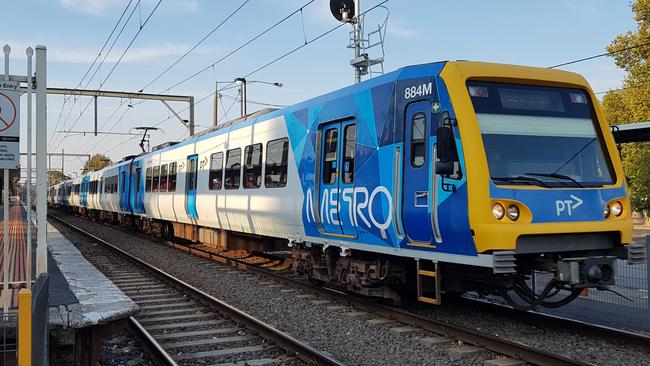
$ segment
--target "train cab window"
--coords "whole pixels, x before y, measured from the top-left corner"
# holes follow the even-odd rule
[[[151,192],[152,184],[152,177],[153,175],[152,168],[150,167],[146,169],[145,191],[146,192]]]
[[[241,167],[241,148],[238,148],[227,151],[226,160],[225,176],[225,180],[224,185],[225,189],[238,189],[240,185]]]
[[[286,138],[270,141],[267,144],[266,162],[265,173],[265,187],[270,188],[282,187],[286,186],[287,178],[288,146],[288,139]]]
[[[170,192],[174,192],[176,191],[177,171],[177,164],[178,163],[174,162],[169,164],[169,170],[168,191]]]
[[[121,192],[125,192],[126,190],[126,172],[123,172],[121,173],[122,177],[121,182],[121,186],[120,190]]]
[[[159,191],[160,181],[160,168],[161,167],[157,166],[153,168],[153,175],[152,192],[157,192]]]
[[[415,168],[420,168],[425,164],[426,148],[425,144],[426,138],[426,118],[425,114],[420,112],[414,115],[411,122],[411,165]]]
[[[355,158],[356,138],[356,125],[352,124],[345,127],[344,137],[343,172],[343,183],[352,183],[354,179]]]
[[[160,171],[160,192],[165,192],[167,191],[168,171],[168,166],[169,165],[165,164],[161,166]]]
[[[244,188],[258,188],[261,186],[262,164],[262,144],[254,144],[246,147],[244,157]]]
[[[325,137],[323,173],[323,183],[328,185],[336,183],[338,169],[337,164],[338,133],[338,129],[332,128],[325,131]]]
[[[208,182],[210,190],[219,190],[222,188],[223,178],[223,152],[220,152],[211,154],[211,159],[209,175],[209,182]]]

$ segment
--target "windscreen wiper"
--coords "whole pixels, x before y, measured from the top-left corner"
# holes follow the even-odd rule
[[[537,178],[525,176],[524,174],[519,176],[505,177],[491,177],[492,180],[504,182],[509,183],[523,183],[531,185],[537,185],[545,187],[550,187],[542,180]]]
[[[536,176],[549,177],[559,179],[569,180],[578,186],[578,187],[583,188],[583,187],[580,183],[570,176],[557,173],[525,173],[525,175],[531,175]]]

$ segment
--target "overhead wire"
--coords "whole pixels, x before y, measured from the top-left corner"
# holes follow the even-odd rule
[[[99,87],[100,88],[106,83],[133,44],[149,21],[155,12],[159,7],[163,0],[159,0],[154,7],[145,20],[140,26],[138,30],[122,53],[118,59],[104,79],[100,84]],[[72,130],[80,120],[83,115],[93,101],[92,98],[80,114],[80,115],[69,129]],[[65,139],[68,133],[65,134],[57,146],[58,147]]]
[[[650,42],[645,43],[632,46],[629,46],[619,50],[603,53],[571,61],[555,65],[548,67],[550,69],[561,67],[591,60],[598,58],[612,55],[638,48],[650,46]]]
[[[177,59],[169,66],[155,77],[141,89],[137,92],[143,92],[147,88],[153,84],[173,68],[200,45],[219,29],[229,20],[239,12],[250,0],[246,0],[241,4],[225,18],[214,27],[204,36],[189,49],[181,56]],[[146,102],[146,100],[141,100],[133,105],[140,105]],[[115,109],[119,109],[120,105]],[[108,132],[112,132],[111,128]],[[160,92],[159,95],[164,92]]]
[[[219,29],[229,20],[239,12],[250,0],[246,0],[218,24],[213,28],[203,37],[181,56],[176,60],[169,66],[155,77],[141,89],[140,88],[139,92],[143,92],[147,88],[157,81],[174,67],[188,55],[199,46]]]
[[[87,76],[93,68],[99,58],[102,54],[106,46],[112,37],[115,31],[121,22],[124,16],[132,3],[133,0],[129,0],[129,1],[114,26],[109,35],[106,39],[100,50],[91,64],[84,74],[79,82],[75,88],[79,88]],[[59,125],[67,101],[73,96],[69,95],[70,96],[64,96],[64,100],[55,125],[54,131],[56,131]],[[76,104],[76,97],[75,102]]]
[[[281,60],[291,55],[301,49],[319,40],[344,26],[347,23],[342,23],[328,30],[309,40],[303,44],[266,63],[245,75],[244,78],[247,78],[259,72]],[[199,104],[218,93],[236,83],[233,81],[222,88],[208,94],[195,102],[195,106]],[[381,6],[390,1],[391,0],[385,0],[359,14],[360,17]],[[123,141],[121,145],[115,146],[105,152],[106,154],[116,149],[125,143],[136,138],[137,137],[132,137],[124,141]],[[157,127],[175,116],[170,116],[153,125],[153,127]],[[183,112],[189,109],[189,106],[179,111],[179,113]]]

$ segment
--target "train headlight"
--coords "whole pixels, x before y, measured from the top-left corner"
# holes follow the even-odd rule
[[[505,209],[503,205],[499,203],[495,203],[492,207],[492,213],[494,217],[498,220],[502,220],[505,215]]]
[[[515,205],[513,204],[507,207],[507,215],[512,221],[516,221],[519,218],[520,214],[519,208]]]
[[[610,208],[611,214],[612,214],[617,217],[621,216],[621,215],[623,212],[623,207],[621,203],[622,202],[617,201],[613,203]]]
[[[609,217],[611,213],[611,211],[609,205],[605,205],[604,210],[604,216],[605,218],[609,218]]]

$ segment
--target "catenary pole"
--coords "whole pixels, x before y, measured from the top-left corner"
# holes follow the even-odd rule
[[[47,246],[46,217],[47,213],[46,196],[46,190],[47,176],[46,167],[47,145],[47,117],[46,112],[47,90],[46,57],[46,47],[39,44],[36,48],[36,80],[37,84],[36,91],[36,197],[37,227],[37,256],[36,260],[37,274],[43,274],[47,273]]]
[[[32,274],[32,242],[31,238],[32,220],[31,194],[32,166],[32,89],[33,85],[32,74],[33,49],[29,46],[26,50],[27,60],[27,132],[27,156],[26,205],[27,222],[26,235],[26,244],[27,272],[26,276],[27,282],[27,289],[31,288]]]

